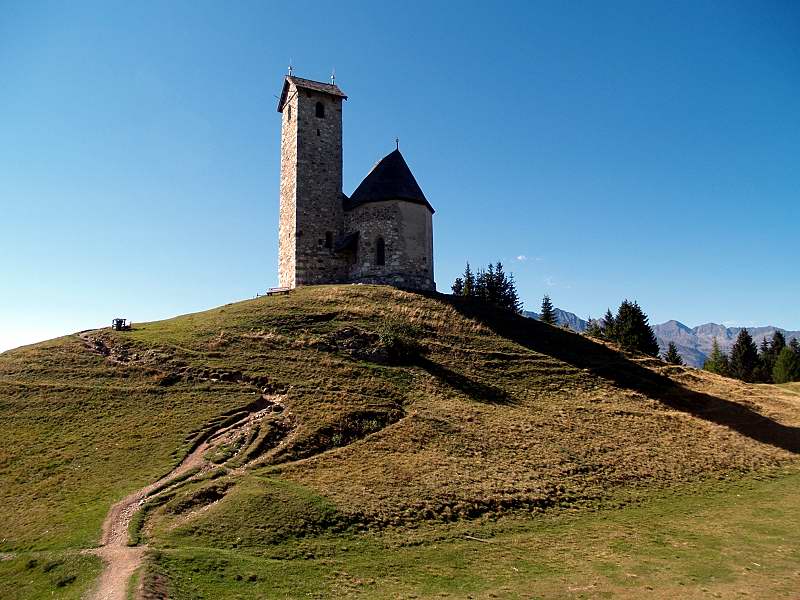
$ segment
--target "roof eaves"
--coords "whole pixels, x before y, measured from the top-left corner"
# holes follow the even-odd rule
[[[282,112],[288,96],[289,84],[292,83],[298,88],[304,89],[326,94],[343,98],[345,101],[348,97],[340,88],[334,84],[329,84],[292,76],[285,76],[284,83],[277,107],[277,112]]]

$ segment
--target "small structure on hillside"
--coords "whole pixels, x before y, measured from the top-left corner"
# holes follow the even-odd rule
[[[111,326],[112,330],[119,331],[127,331],[132,329],[132,324],[124,318],[113,318]]]
[[[342,106],[347,97],[337,85],[308,80],[289,75],[285,77],[277,109],[282,114],[279,243],[279,286],[290,288],[306,284],[357,282],[389,284],[411,289],[434,290],[432,208],[399,150],[399,146],[376,164],[349,198],[342,191]]]

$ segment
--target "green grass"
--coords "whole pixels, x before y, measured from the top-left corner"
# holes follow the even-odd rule
[[[193,545],[206,543],[234,549],[238,548],[250,551],[264,551],[285,541],[347,527],[347,523],[329,501],[310,490],[291,482],[265,477],[246,477],[237,486],[234,479],[226,478],[190,486],[161,507],[154,516],[156,527],[152,535],[164,540],[165,546]],[[185,525],[174,526],[189,511],[205,505],[217,498],[217,494],[208,494],[209,489],[220,490],[225,496],[224,506],[213,506]]]
[[[41,552],[39,553],[24,553],[10,560],[0,561],[0,598],[7,600],[32,600],[57,598],[63,600],[78,600],[93,583],[101,568],[100,558],[73,553]]]
[[[171,581],[171,598],[332,598],[429,598],[438,597],[513,598],[690,597],[795,597],[800,559],[800,520],[795,517],[800,474],[794,472],[771,479],[748,479],[661,494],[626,508],[570,515],[550,515],[532,519],[503,518],[495,522],[462,523],[366,536],[331,536],[292,543],[287,549],[295,558],[269,559],[251,552],[203,548],[160,549],[151,568]]]
[[[356,560],[369,552],[385,563],[393,556],[432,561],[442,535],[447,559],[417,583],[405,582],[409,593],[432,594],[445,572],[464,588],[452,594],[482,593],[487,581],[469,572],[473,543],[454,542],[448,528],[493,533],[492,519],[513,517],[540,534],[550,515],[581,514],[679,488],[684,490],[796,465],[800,446],[800,411],[794,386],[750,386],[701,372],[628,356],[572,333],[441,296],[426,296],[378,286],[317,286],[153,323],[137,324],[132,332],[95,331],[97,346],[112,352],[108,359],[72,336],[0,354],[0,434],[7,442],[0,447],[0,552],[76,551],[97,544],[102,520],[113,502],[168,473],[211,427],[238,420],[241,409],[258,399],[262,388],[279,397],[284,409],[249,432],[247,452],[227,468],[259,457],[264,462],[201,481],[187,481],[133,521],[131,537],[163,549],[151,566],[164,570],[156,585],[187,585],[181,565],[187,559],[222,561],[226,572],[240,563],[272,569],[289,591],[305,586],[270,560],[289,559],[298,572],[319,570],[327,584],[310,577],[311,594],[339,586],[349,595],[350,577],[332,575],[321,559],[294,562],[306,554],[328,556],[345,539],[348,565],[363,579],[376,564]],[[388,570],[381,583],[353,587],[378,596],[393,586]],[[621,578],[609,561],[598,561],[596,577]],[[222,462],[233,454],[235,439],[210,457]],[[255,585],[248,573],[231,570],[237,586]],[[612,551],[621,554],[634,540],[622,539]],[[402,539],[420,539],[420,547],[398,545]],[[548,548],[531,546],[531,552],[548,556]],[[526,577],[544,567],[534,560]]]

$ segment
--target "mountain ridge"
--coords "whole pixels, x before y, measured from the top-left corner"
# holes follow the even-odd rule
[[[752,327],[744,327],[740,326],[730,327],[721,324],[710,322],[691,327],[675,319],[671,319],[663,323],[652,325],[661,353],[665,352],[670,342],[675,344],[685,363],[690,366],[701,368],[712,350],[713,341],[716,337],[720,348],[723,352],[729,352],[742,329],[748,329],[756,344],[760,345],[765,337],[769,342],[776,331],[782,332],[788,343],[793,337],[800,340],[800,330],[790,330],[772,325]],[[587,321],[568,311],[556,307],[555,311],[558,324],[579,332],[585,331],[588,325]],[[538,313],[525,310],[524,315],[530,318],[538,319]]]

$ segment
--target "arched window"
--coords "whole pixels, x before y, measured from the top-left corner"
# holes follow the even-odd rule
[[[317,118],[324,118],[325,116],[325,110],[324,106],[321,102],[317,102],[315,106],[315,113]]]
[[[383,238],[379,237],[376,243],[376,265],[381,266],[385,266],[385,242]]]

